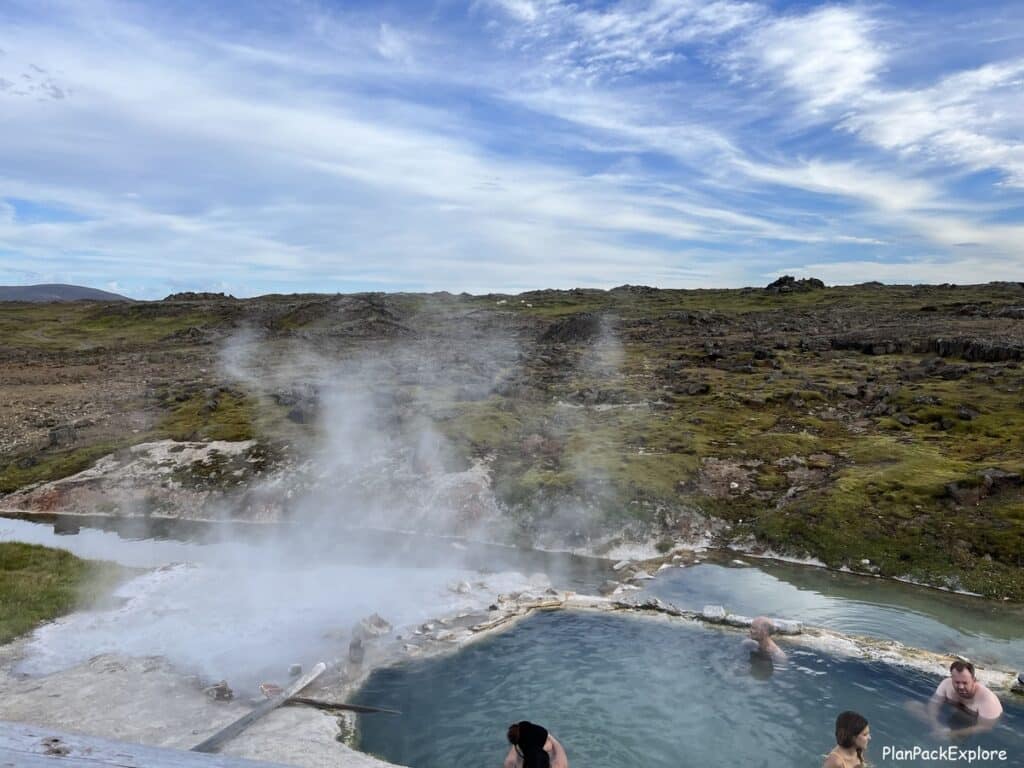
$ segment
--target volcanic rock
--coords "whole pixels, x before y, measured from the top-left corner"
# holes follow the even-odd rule
[[[826,287],[822,281],[816,278],[810,278],[798,279],[789,275],[784,275],[766,286],[765,291],[772,293],[781,293],[806,292],[823,289]]]

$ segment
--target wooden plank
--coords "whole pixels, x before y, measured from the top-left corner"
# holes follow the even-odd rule
[[[339,702],[335,702],[300,696],[293,696],[288,700],[287,704],[296,704],[309,706],[320,709],[329,710],[337,710],[352,711],[358,713],[379,713],[396,715],[400,715],[401,712],[391,709],[361,705],[357,705]]]
[[[18,723],[0,721],[0,768],[289,768],[285,765],[220,755],[209,755],[180,750],[135,744]]]
[[[321,661],[308,673],[290,685],[275,697],[259,705],[251,711],[191,749],[195,752],[214,752],[220,745],[236,736],[254,722],[285,703],[318,678],[326,670],[326,665]]]

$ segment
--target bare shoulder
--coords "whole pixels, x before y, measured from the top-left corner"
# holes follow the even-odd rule
[[[998,718],[1003,713],[1003,708],[999,697],[992,691],[989,688],[979,685],[983,690],[983,697],[979,704],[980,704],[978,712],[979,717],[990,719]]]
[[[834,750],[827,755],[822,767],[823,768],[844,768],[844,763],[838,754]]]
[[[551,768],[568,768],[568,760],[564,749],[555,737],[549,735],[548,741],[550,744]]]
[[[953,698],[950,693],[951,689],[951,678],[945,677],[939,684],[934,692],[933,697]]]

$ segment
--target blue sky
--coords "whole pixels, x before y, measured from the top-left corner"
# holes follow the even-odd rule
[[[140,3],[6,0],[0,4],[0,285],[70,281],[153,299],[178,290],[223,290],[242,297],[268,292],[386,290],[519,291],[537,288],[606,287],[627,283],[682,287],[761,285],[782,273],[817,276],[829,283],[1024,281],[1024,5],[1017,3],[832,3],[492,0],[354,4],[321,0]]]

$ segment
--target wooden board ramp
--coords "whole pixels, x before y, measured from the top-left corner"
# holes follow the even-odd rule
[[[383,713],[381,714],[401,715],[400,711],[386,708],[330,701],[301,696],[293,696],[285,703],[290,704],[304,705],[324,710],[340,710],[366,714]]]
[[[134,744],[7,721],[0,721],[0,768],[295,768],[281,764],[220,755],[202,754],[196,752]]]
[[[214,752],[224,743],[235,737],[251,724],[284,704],[317,679],[326,670],[326,665],[321,661],[308,673],[301,677],[286,688],[279,694],[258,706],[191,749],[194,752]]]

